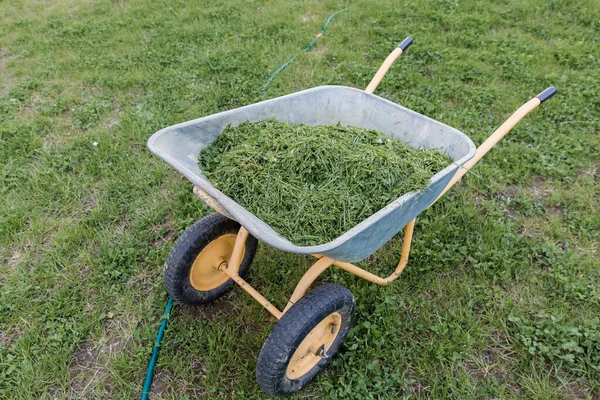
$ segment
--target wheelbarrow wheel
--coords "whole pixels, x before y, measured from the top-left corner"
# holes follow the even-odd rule
[[[188,228],[176,242],[171,251],[165,264],[164,279],[167,292],[177,302],[188,305],[199,305],[209,303],[217,299],[229,291],[234,283],[225,272],[218,270],[219,265],[224,261],[229,261],[231,256],[237,235],[240,228],[240,224],[220,214],[214,213],[203,218]],[[257,249],[257,239],[249,235],[246,241],[243,258],[239,270],[239,275],[243,276],[251,265]]]
[[[355,314],[355,303],[352,293],[346,288],[337,284],[326,284],[311,291],[303,297],[285,313],[275,326],[263,346],[258,358],[256,370],[256,377],[260,387],[268,395],[280,397],[287,396],[298,391],[308,384],[330,361],[339,349],[354,320]]]

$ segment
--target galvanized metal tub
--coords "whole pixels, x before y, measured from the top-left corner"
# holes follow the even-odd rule
[[[354,88],[339,86],[321,86],[171,126],[157,132],[147,142],[151,152],[167,162],[215,200],[236,220],[258,239],[280,250],[303,254],[320,254],[343,262],[357,262],[372,254],[433,202],[446,186],[458,168],[475,155],[475,145],[467,136],[453,128],[377,96]],[[213,186],[198,167],[197,160],[199,152],[215,140],[229,123],[235,126],[247,121],[254,122],[263,120],[274,120],[296,124],[321,125],[345,125],[377,130],[399,139],[415,148],[434,148],[452,158],[453,163],[432,177],[428,188],[421,192],[410,192],[398,198],[333,241],[315,246],[298,247],[274,231],[271,227]]]

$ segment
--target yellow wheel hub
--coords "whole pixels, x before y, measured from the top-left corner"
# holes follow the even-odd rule
[[[311,331],[301,343],[293,354],[286,371],[287,378],[292,380],[300,378],[307,373],[321,361],[321,359],[327,356],[327,352],[335,340],[339,332],[341,326],[342,318],[338,312],[334,312],[325,318],[316,326]]]
[[[230,277],[218,267],[225,262],[229,262],[231,257],[236,239],[237,234],[225,234],[215,239],[206,246],[195,259],[190,272],[190,283],[196,290],[203,291],[208,291],[217,288],[226,282]],[[245,253],[245,247],[242,252],[242,260]]]

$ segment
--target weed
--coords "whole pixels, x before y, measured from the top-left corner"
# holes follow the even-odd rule
[[[587,375],[600,380],[600,322],[598,318],[584,319],[576,323],[567,320],[562,316],[557,316],[544,313],[533,313],[528,315],[520,317],[512,315],[508,318],[518,339],[531,355],[539,355],[556,364],[558,368],[562,368],[576,375],[583,376]]]

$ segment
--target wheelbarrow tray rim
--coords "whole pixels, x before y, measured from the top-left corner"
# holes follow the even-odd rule
[[[464,156],[456,160],[439,172],[430,178],[430,187],[444,177],[449,180],[456,170],[475,155],[475,145],[469,137],[457,130],[428,117],[373,94],[367,93],[361,90],[344,86],[321,86],[309,89],[207,116],[178,124],[162,129],[150,137],[147,144],[150,151],[173,167],[201,189],[216,200],[228,213],[251,233],[256,238],[280,250],[302,254],[321,254],[326,255],[358,236],[368,228],[376,224],[398,208],[416,197],[420,196],[430,188],[419,191],[414,191],[406,193],[362,221],[338,237],[328,242],[312,246],[298,246],[282,236],[266,223],[247,210],[241,205],[214,187],[198,168],[192,168],[188,159],[182,162],[182,155],[175,156],[164,149],[163,145],[158,145],[157,141],[165,134],[192,126],[197,126],[209,118],[222,117],[226,118],[234,113],[238,113],[246,109],[296,96],[300,96],[308,93],[330,89],[340,89],[358,92],[362,95],[371,96],[379,101],[451,130],[467,144],[468,150]],[[341,261],[358,261],[373,253],[383,244],[359,259],[353,258],[337,257]],[[396,233],[404,227],[406,222],[397,228]],[[197,163],[197,156],[193,162]]]

